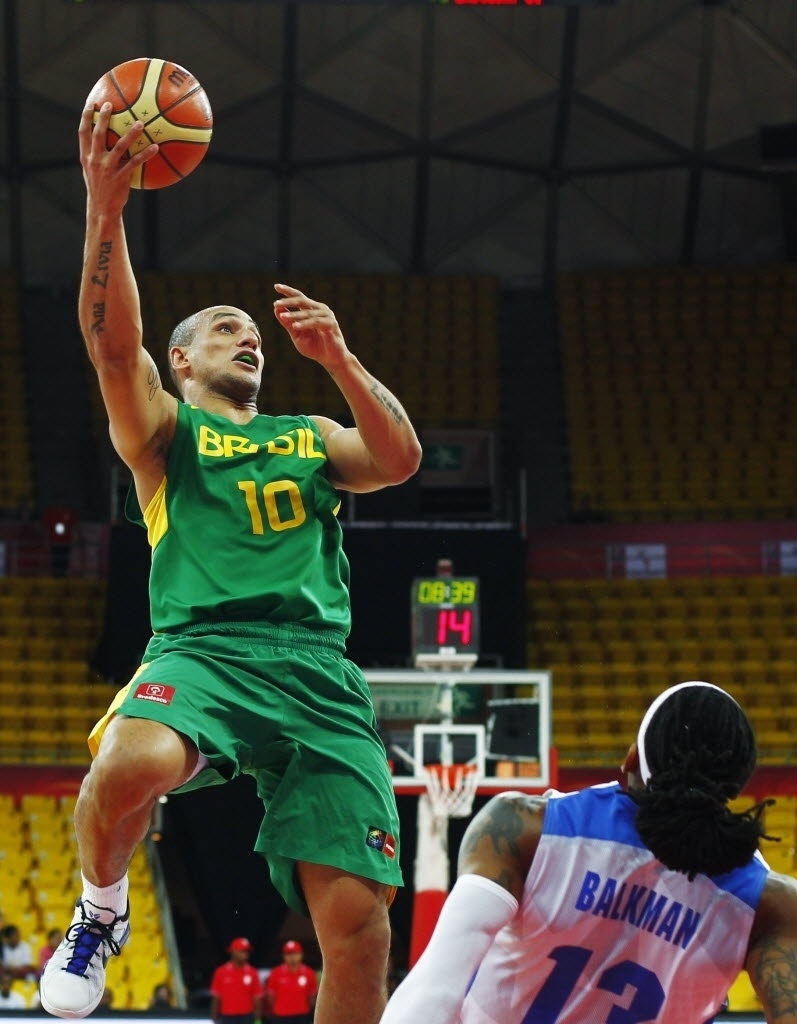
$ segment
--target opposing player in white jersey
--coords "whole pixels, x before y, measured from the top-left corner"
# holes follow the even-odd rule
[[[623,765],[629,788],[610,783],[569,794],[550,793],[541,798],[515,792],[494,797],[469,824],[460,849],[458,876],[428,947],[388,1004],[381,1024],[693,1024],[706,1024],[721,1008],[731,985],[743,966],[748,971],[769,1023],[797,1024],[797,881],[770,871],[757,849],[764,832],[760,805],[743,814],[731,812],[727,802],[739,794],[755,768],[756,748],[752,728],[742,708],[724,691],[706,682],[687,682],[666,690],[649,707]]]

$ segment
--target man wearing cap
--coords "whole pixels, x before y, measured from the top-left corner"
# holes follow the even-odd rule
[[[317,979],[314,971],[303,963],[303,948],[300,943],[294,940],[287,940],[282,947],[283,963],[272,970],[266,981],[265,994],[266,1013],[275,1021],[285,1024],[310,1024],[317,993]]]
[[[238,937],[233,939],[228,948],[230,959],[215,970],[210,987],[211,997],[211,1017],[215,1024],[251,1024],[262,1017],[262,987],[258,971],[248,963],[252,946],[246,937]]]

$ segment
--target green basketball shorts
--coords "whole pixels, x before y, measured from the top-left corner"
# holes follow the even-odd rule
[[[267,860],[273,882],[289,906],[306,915],[307,907],[297,883],[295,867],[299,860],[327,865],[392,886],[401,885],[398,816],[385,750],[376,730],[372,700],[363,674],[345,655],[342,634],[292,626],[226,623],[191,628],[181,633],[153,636],[134,679],[120,692],[89,738],[89,746],[96,755],[105,726],[114,713],[158,721],[192,739],[208,764],[176,793],[223,782],[243,772],[254,777],[265,811],[255,847]]]

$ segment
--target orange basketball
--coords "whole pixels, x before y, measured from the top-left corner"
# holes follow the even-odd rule
[[[142,150],[154,142],[160,147],[157,155],[137,168],[132,179],[133,187],[147,189],[163,188],[182,180],[196,168],[206,154],[212,136],[213,116],[208,97],[198,81],[188,70],[173,62],[155,58],[138,58],[120,64],[102,76],[92,89],[87,100],[98,111],[102,103],[109,101],[113,106],[109,126],[107,144],[110,149],[137,119],[144,123],[145,129],[136,146],[136,150]]]

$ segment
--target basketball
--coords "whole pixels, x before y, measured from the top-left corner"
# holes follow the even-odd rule
[[[182,180],[196,168],[207,152],[212,135],[213,117],[208,97],[199,82],[188,70],[173,62],[155,58],[137,58],[118,65],[103,75],[94,86],[86,100],[98,111],[103,102],[110,102],[113,108],[109,124],[107,143],[109,150],[137,119],[146,126],[136,145],[137,152],[156,142],[159,147],[158,154],[136,169],[131,182],[133,187],[143,189],[163,188]]]

